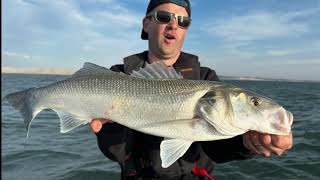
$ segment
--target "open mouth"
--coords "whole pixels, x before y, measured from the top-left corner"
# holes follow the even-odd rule
[[[168,43],[173,43],[176,39],[175,35],[168,33],[164,35],[165,39],[165,42]]]
[[[166,34],[165,37],[166,38],[170,40],[171,40],[175,39],[175,36],[170,34]]]

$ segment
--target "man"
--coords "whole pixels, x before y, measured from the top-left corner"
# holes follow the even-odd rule
[[[225,162],[233,160],[247,159],[257,155],[262,155],[267,157],[273,154],[280,155],[286,150],[292,148],[292,135],[286,136],[278,136],[253,132],[248,132],[242,135],[230,139],[207,142],[195,142],[184,155],[173,164],[167,168],[162,168],[161,164],[159,148],[163,138],[145,134],[138,132],[105,119],[94,119],[91,123],[91,129],[96,133],[100,150],[110,159],[119,163],[122,171],[121,175],[122,179],[201,179],[205,177],[212,178],[210,174],[213,169],[214,162],[219,163]],[[145,18],[143,20],[143,28],[141,38],[148,41],[149,50],[139,54],[137,54],[124,58],[124,64],[112,66],[111,70],[127,73],[129,73],[142,67],[147,63],[151,63],[157,61],[162,61],[168,66],[172,66],[178,71],[187,79],[218,81],[215,71],[205,67],[201,67],[196,56],[182,52],[181,50],[191,19],[191,10],[189,0],[150,0]]]

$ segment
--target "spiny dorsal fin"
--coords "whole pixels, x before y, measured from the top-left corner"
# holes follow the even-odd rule
[[[105,67],[100,66],[93,63],[87,62],[85,62],[82,68],[77,71],[72,75],[73,77],[78,76],[95,75],[101,75],[105,74],[116,73],[112,71]]]
[[[146,63],[146,67],[144,68],[140,68],[140,70],[138,71],[133,71],[131,74],[131,76],[138,77],[138,78],[157,79],[181,79],[183,78],[181,74],[176,71],[172,66],[167,67],[164,63],[160,62],[156,62],[151,64]]]

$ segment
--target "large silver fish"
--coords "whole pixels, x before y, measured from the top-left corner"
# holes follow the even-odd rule
[[[26,127],[28,135],[31,122],[39,112],[45,109],[53,109],[58,115],[61,122],[61,132],[65,133],[83,124],[88,124],[93,118],[106,118],[135,130],[157,136],[165,137],[160,146],[160,154],[163,168],[168,167],[184,154],[194,141],[209,141],[230,138],[244,133],[250,130],[266,133],[281,135],[290,134],[293,118],[292,114],[274,101],[245,90],[218,82],[213,82],[197,80],[186,80],[172,68],[160,63],[147,64],[145,68],[135,71],[130,75],[114,72],[106,68],[90,63],[85,63],[83,67],[68,79],[54,83],[44,87],[30,89],[10,94],[3,98],[22,114]]]

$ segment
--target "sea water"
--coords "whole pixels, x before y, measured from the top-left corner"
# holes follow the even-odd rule
[[[38,116],[32,123],[28,140],[26,137],[26,129],[20,114],[15,111],[7,102],[2,102],[1,111],[2,121],[1,119],[2,137],[1,150],[2,162],[2,179],[7,180],[15,179],[24,180],[36,179],[57,180],[61,179],[80,180],[96,179],[94,180],[120,179],[120,168],[118,164],[107,159],[101,152],[98,147],[96,137],[91,131],[88,125],[81,126],[68,133],[64,134],[60,134],[60,123],[57,115],[52,111],[48,110],[41,112]],[[267,158],[258,156],[249,160],[239,161],[234,161],[216,165],[212,174],[217,180],[262,179],[268,180],[289,179],[305,180],[306,179],[315,180],[320,178],[320,83],[314,82],[257,81],[247,81],[225,80],[226,83],[232,84],[257,92],[273,99],[293,113],[294,117],[294,123],[292,128],[294,139],[294,145],[292,149],[281,156],[274,156]],[[40,87],[67,78],[67,76],[51,75],[2,74],[2,97],[7,94],[33,87]]]

